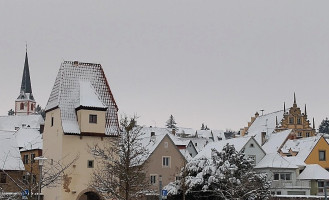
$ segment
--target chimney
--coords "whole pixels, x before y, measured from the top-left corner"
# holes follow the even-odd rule
[[[176,134],[176,131],[173,127],[172,132],[172,133],[175,137]]]
[[[261,142],[262,144],[260,145],[264,145],[264,144],[266,140],[266,132],[261,132]]]

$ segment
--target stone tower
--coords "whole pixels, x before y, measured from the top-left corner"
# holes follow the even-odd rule
[[[24,67],[21,85],[20,93],[18,97],[15,102],[15,115],[26,115],[35,114],[36,103],[33,96],[32,91],[30,76],[29,68],[27,51],[26,51]]]

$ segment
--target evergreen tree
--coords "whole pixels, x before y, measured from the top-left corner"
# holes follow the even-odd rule
[[[319,131],[320,133],[324,133],[329,134],[329,121],[327,117],[326,119],[322,120],[321,124],[319,126]]]
[[[36,113],[39,114],[45,119],[46,113],[45,114],[45,109],[44,109],[39,105],[37,105],[36,109]]]
[[[167,128],[177,130],[177,126],[175,125],[178,123],[176,123],[174,118],[173,115],[170,115],[170,118],[167,120],[166,125]]]
[[[203,124],[202,122],[201,130],[205,130],[204,122]]]
[[[13,109],[10,109],[8,112],[8,116],[14,115],[15,113]]]
[[[165,187],[171,195],[183,197],[183,191],[185,191],[186,199],[197,199],[202,200],[211,199],[215,200],[234,199],[249,199],[255,200],[268,199],[270,195],[270,182],[268,182],[266,174],[259,174],[254,171],[252,165],[249,160],[246,159],[243,152],[237,152],[233,146],[227,144],[220,153],[213,148],[210,160],[204,157],[199,159],[195,159],[188,163],[181,174],[183,176],[186,172],[186,176],[182,179],[169,184]]]

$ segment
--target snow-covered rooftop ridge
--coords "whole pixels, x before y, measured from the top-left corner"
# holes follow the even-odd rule
[[[270,154],[266,154],[264,158],[255,166],[256,170],[258,168],[278,168],[295,169],[299,167],[291,163],[283,157],[278,153],[272,153]]]
[[[78,102],[76,106],[76,108],[82,106],[82,107],[101,108],[107,108],[107,106],[101,101],[99,96],[90,82],[91,81],[81,81],[79,82],[80,88],[80,93]]]
[[[274,153],[278,152],[279,148],[281,147],[288,137],[289,135],[292,131],[291,129],[283,131],[272,133],[268,138],[266,142],[262,147],[266,153]]]
[[[208,143],[194,158],[194,159],[198,159],[204,157],[208,159],[212,158],[211,157],[212,148],[213,149],[215,149],[220,152],[224,147],[227,144],[234,145],[235,148],[238,152],[242,150],[242,149],[252,137],[241,137],[237,138],[234,138],[226,140],[214,142]]]
[[[297,179],[306,180],[329,180],[329,172],[320,166],[321,165],[315,164],[309,164],[311,165],[306,165],[305,169],[303,171],[297,178]]]
[[[284,151],[288,152],[290,149],[295,152],[298,152],[296,156],[296,157],[302,161],[305,161],[308,156],[311,152],[321,137],[322,136],[318,135],[316,136],[304,138],[299,139],[289,140],[284,144],[281,150]]]
[[[40,128],[40,124],[44,124],[44,120],[42,116],[40,115],[13,115],[9,116],[0,116],[0,130],[7,131],[17,131],[15,130],[24,127],[36,128]]]
[[[281,111],[278,111],[262,115],[257,117],[253,123],[252,123],[247,132],[248,136],[255,136],[256,141],[260,144],[262,143],[261,133],[264,132],[266,133],[267,137],[270,137],[271,133],[272,134],[276,127],[276,118],[279,124],[283,118],[284,111],[283,110],[279,110]]]
[[[1,169],[8,170],[24,170],[24,167],[16,140],[12,132],[8,132],[2,131],[0,133],[0,171]]]
[[[21,128],[16,132],[14,133],[14,137],[15,137],[18,144],[18,146],[20,149],[20,151],[24,151],[34,149],[41,149],[43,148],[43,144],[42,133],[41,135],[38,129],[28,128]]]
[[[145,162],[154,151],[163,139],[167,134],[161,134],[163,135],[159,135],[140,138],[140,141],[139,141],[142,145],[148,152],[148,153],[145,157],[141,158],[142,162]]]
[[[75,110],[76,105],[81,101],[80,93],[80,89],[90,91],[92,88],[84,87],[80,88],[80,82],[89,82],[93,88],[95,93],[95,96],[90,99],[86,96],[86,104],[103,104],[108,107],[106,114],[106,120],[105,135],[117,135],[119,131],[118,128],[118,120],[117,113],[118,109],[109,86],[103,70],[100,64],[84,63],[74,61],[64,61],[61,65],[52,90],[46,107],[46,111],[49,111],[58,107],[61,111],[61,116],[63,131],[67,134],[80,134],[79,127]],[[95,97],[99,98],[99,102],[95,103]],[[88,101],[93,99],[91,103]]]

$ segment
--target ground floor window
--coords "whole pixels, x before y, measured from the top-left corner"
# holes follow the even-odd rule
[[[155,184],[156,182],[156,175],[150,175],[150,182],[151,184]]]
[[[6,183],[6,177],[7,177],[5,173],[1,173],[0,176],[0,183]]]

